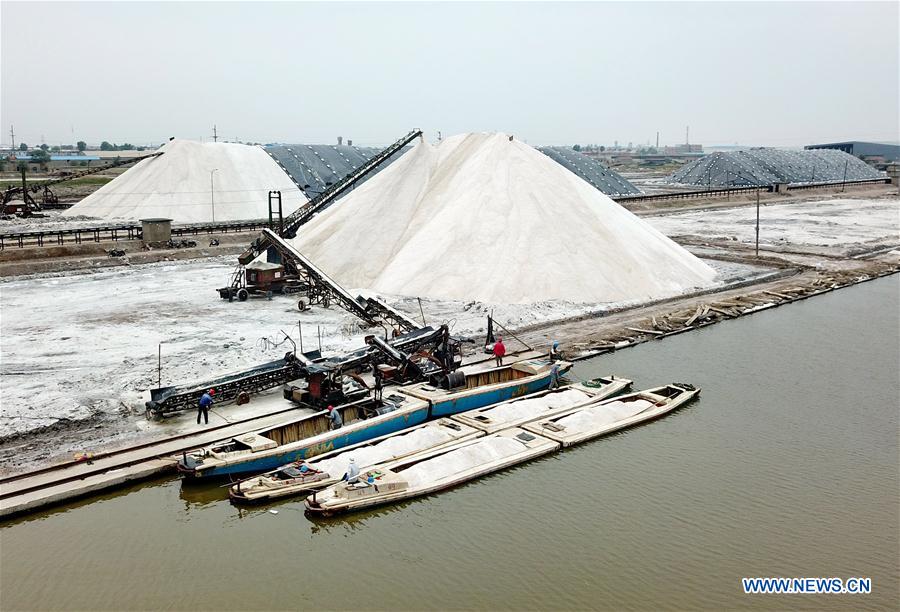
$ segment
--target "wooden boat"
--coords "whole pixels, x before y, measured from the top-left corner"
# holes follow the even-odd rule
[[[448,416],[494,404],[542,390],[549,386],[554,375],[561,376],[572,367],[572,362],[560,361],[552,364],[548,358],[535,358],[472,373],[455,373],[458,378],[451,375],[452,383],[449,389],[440,388],[428,383],[418,383],[401,387],[405,394],[431,402],[433,417]]]
[[[178,471],[187,479],[217,478],[266,472],[292,462],[296,462],[418,425],[429,419],[485,406],[540,390],[549,386],[552,377],[561,375],[572,367],[570,362],[550,363],[549,358],[527,360],[500,367],[469,373],[458,371],[450,375],[447,389],[424,383],[395,387],[382,402],[367,398],[337,407],[341,412],[344,426],[332,432],[327,412],[323,411],[286,422],[280,425],[213,444],[193,453],[184,453],[177,466]]]
[[[396,502],[431,493],[457,485],[552,452],[560,448],[560,443],[515,427],[435,451],[418,454],[406,459],[362,470],[358,483],[341,482],[307,497],[305,504],[308,513],[328,516]]]
[[[644,422],[658,418],[685,404],[699,394],[700,390],[686,383],[675,383],[597,402],[594,402],[559,413],[551,417],[528,423],[521,427],[526,430],[558,442],[566,447],[611,433]]]
[[[482,408],[455,415],[451,417],[455,421],[489,433],[493,433],[509,427],[518,426],[590,403],[599,401],[613,396],[629,388],[633,384],[631,380],[613,376],[601,377],[579,383],[562,386],[556,389],[542,391]]]
[[[430,406],[428,402],[405,394],[399,389],[393,389],[380,401],[368,398],[336,407],[342,415],[343,427],[331,431],[328,411],[322,411],[296,418],[276,426],[213,444],[193,453],[184,453],[176,468],[186,478],[193,479],[223,477],[268,471],[294,461],[299,461],[399,431],[425,422],[429,416]]]
[[[381,463],[395,461],[411,455],[434,450],[483,436],[484,432],[446,418],[442,418],[408,429],[317,456],[307,461],[290,463],[275,470],[239,482],[229,487],[229,495],[236,503],[260,503],[300,494],[307,494],[339,482],[349,464],[349,458],[353,457],[357,466],[362,469]],[[300,469],[305,464],[307,470]]]

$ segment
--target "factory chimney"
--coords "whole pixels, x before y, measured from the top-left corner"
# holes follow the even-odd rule
[[[342,145],[343,138],[342,136],[338,136],[337,139],[337,143],[339,146]]]

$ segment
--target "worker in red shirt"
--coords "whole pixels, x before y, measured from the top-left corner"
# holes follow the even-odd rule
[[[496,364],[498,367],[503,365],[503,358],[506,352],[505,344],[503,344],[502,337],[498,337],[498,339],[495,343],[493,347],[493,353],[496,360]]]

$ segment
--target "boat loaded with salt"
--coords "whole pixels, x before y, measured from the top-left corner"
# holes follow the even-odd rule
[[[686,403],[699,394],[700,390],[686,383],[673,383],[668,385],[649,389],[607,400],[570,409],[545,419],[536,420],[524,425],[523,428],[559,442],[566,447],[611,433],[637,424],[661,417]]]
[[[619,377],[609,376],[541,391],[484,408],[441,419],[325,454],[306,461],[293,462],[266,473],[246,479],[231,486],[229,496],[237,503],[258,503],[299,494],[305,494],[330,486],[339,480],[347,470],[351,456],[359,469],[451,445],[508,427],[551,415],[591,401],[607,398],[629,387],[632,381]]]
[[[614,376],[600,377],[586,381],[539,392],[486,407],[458,414],[451,417],[454,421],[491,433],[510,427],[519,425],[583,405],[589,402],[594,402],[611,397],[629,388],[633,381]]]
[[[548,358],[535,358],[516,362],[508,366],[498,367],[467,374],[456,372],[447,377],[451,382],[450,388],[445,389],[426,383],[417,383],[401,387],[404,393],[430,402],[432,409],[432,416],[437,417],[448,416],[479,408],[532,393],[547,388],[554,376],[561,376],[572,367],[572,362],[558,361],[552,364]]]
[[[237,503],[259,503],[300,494],[306,494],[339,482],[346,471],[352,458],[359,469],[459,443],[485,435],[483,431],[445,418],[441,418],[408,429],[317,456],[307,461],[294,462],[269,472],[240,481],[229,488],[229,496]]]
[[[307,497],[305,505],[308,512],[327,516],[392,503],[442,490],[552,452],[560,448],[559,442],[513,427],[494,434],[438,450],[419,454],[406,459],[363,470],[357,483],[341,482]]]
[[[193,453],[185,453],[179,461],[178,470],[185,478],[198,479],[260,473],[275,469],[288,463],[306,459],[418,425],[434,417],[446,416],[525,395],[548,387],[552,379],[571,369],[571,363],[562,361],[553,363],[543,358],[526,360],[499,367],[468,373],[458,371],[447,377],[449,389],[423,383],[394,388],[382,401],[367,398],[334,408],[340,410],[344,425],[338,430],[329,430],[330,421],[325,411],[293,419],[277,426],[213,444]]]
[[[700,390],[683,383],[674,383],[616,398],[599,401],[595,400],[544,419],[505,429],[478,439],[411,456],[401,460],[377,465],[361,472],[358,483],[341,482],[308,496],[305,505],[308,513],[328,516],[396,502],[442,490],[574,444],[666,414],[698,395]]]

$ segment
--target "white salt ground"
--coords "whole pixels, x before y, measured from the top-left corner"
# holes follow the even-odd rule
[[[440,430],[436,427],[423,427],[415,430],[407,434],[388,438],[374,445],[349,450],[328,458],[319,460],[313,459],[308,462],[311,467],[324,471],[333,477],[340,477],[347,469],[349,465],[349,458],[353,458],[358,467],[363,468],[395,459],[413,452],[419,452],[450,441],[452,437],[449,433]]]
[[[176,139],[162,146],[163,155],[140,162],[63,213],[64,217],[87,216],[105,219],[125,219],[134,220],[157,217],[169,218],[182,223],[259,219],[268,217],[268,191],[281,190],[283,200],[283,214],[287,215],[307,201],[306,197],[273,159],[261,147],[229,143],[203,143]]]
[[[432,483],[483,464],[505,458],[523,451],[525,447],[520,443],[507,437],[489,437],[478,442],[422,462],[399,473],[408,483],[411,488]]]
[[[588,394],[576,389],[566,389],[537,398],[520,400],[479,412],[496,423],[503,423],[538,415],[549,410],[573,406],[590,398]]]
[[[800,245],[833,246],[853,245],[883,239],[900,241],[900,199],[894,198],[877,199],[837,199],[771,204],[760,208],[760,243],[767,245]],[[707,238],[733,238],[743,243],[753,244],[755,240],[756,209],[753,205],[734,208],[698,211],[648,216],[642,217],[659,230],[670,236],[699,236]]]
[[[660,298],[711,283],[716,272],[697,258],[571,172],[533,148],[505,134],[460,134],[433,145],[421,142],[386,169],[307,224],[294,241],[296,247],[346,287],[364,287],[389,294],[513,304],[558,300],[599,303]]]
[[[556,421],[557,424],[565,428],[566,433],[574,433],[586,431],[594,428],[612,424],[640,413],[652,406],[652,402],[642,399],[626,402],[618,401],[585,409]]]

